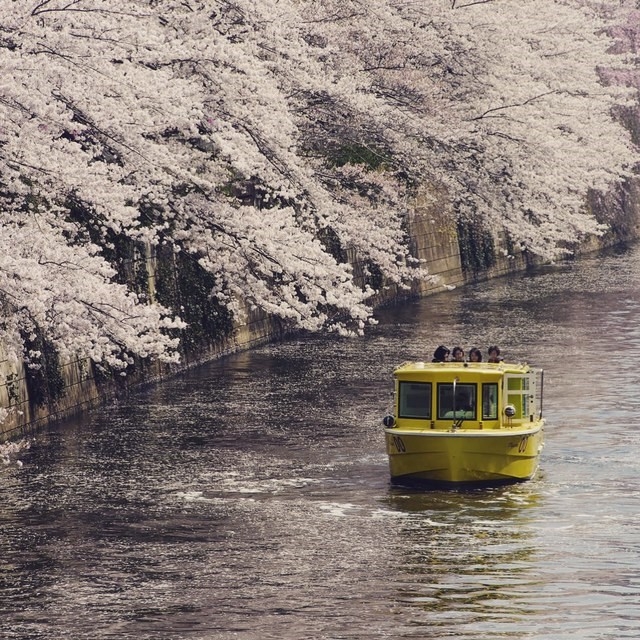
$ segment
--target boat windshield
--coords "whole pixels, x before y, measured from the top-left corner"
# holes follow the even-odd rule
[[[477,384],[461,383],[456,384],[450,383],[438,383],[438,419],[475,419],[476,415],[477,399]]]

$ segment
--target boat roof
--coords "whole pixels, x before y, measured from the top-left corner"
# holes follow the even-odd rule
[[[407,361],[397,366],[394,370],[394,375],[405,375],[430,373],[435,374],[442,373],[449,374],[476,373],[479,375],[488,374],[492,375],[515,374],[523,374],[531,372],[531,367],[526,363],[512,363],[502,362],[498,363],[480,362],[439,362]]]

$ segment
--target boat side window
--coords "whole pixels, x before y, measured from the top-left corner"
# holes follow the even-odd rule
[[[506,402],[513,405],[516,408],[515,419],[520,419],[526,416],[530,413],[530,409],[533,405],[532,401],[533,399],[530,393],[530,376],[526,375],[520,376],[512,375],[514,376],[505,376],[507,384],[506,395]]]
[[[409,382],[401,381],[399,384],[399,418],[412,418],[431,419],[431,395],[432,387],[431,383],[417,382]]]
[[[498,417],[497,409],[498,405],[498,383],[483,383],[482,388],[482,420],[496,420]]]
[[[438,419],[452,419],[456,418],[472,419],[476,419],[477,393],[477,384],[457,384],[455,388],[455,399],[454,396],[454,385],[451,383],[438,383]]]

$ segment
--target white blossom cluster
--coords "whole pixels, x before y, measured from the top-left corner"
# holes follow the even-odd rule
[[[23,440],[0,443],[0,462],[4,465],[14,464],[20,467],[23,465],[22,461],[17,458],[17,456],[31,447],[31,441],[26,439],[21,439]],[[1,419],[5,419],[3,415]]]
[[[588,189],[604,189],[630,174],[638,155],[625,130],[612,117],[612,107],[632,97],[627,88],[601,83],[599,69],[623,68],[627,61],[613,47],[609,29],[631,14],[632,3],[547,0],[422,0],[0,0],[0,293],[2,300],[0,339],[21,358],[24,336],[40,330],[62,355],[77,354],[124,368],[133,355],[171,361],[177,358],[176,330],[184,326],[171,310],[137,296],[117,279],[104,254],[114,236],[167,246],[190,255],[215,276],[214,297],[233,312],[239,299],[304,329],[361,332],[373,320],[369,301],[375,286],[358,286],[345,256],[349,251],[390,284],[405,286],[425,274],[410,254],[405,234],[412,190],[425,183],[447,190],[456,216],[481,218],[489,229],[507,232],[516,245],[549,259],[586,234],[603,230],[583,205]]]

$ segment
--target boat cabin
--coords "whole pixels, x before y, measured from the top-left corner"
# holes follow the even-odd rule
[[[395,404],[393,426],[403,429],[493,429],[522,426],[526,423],[540,419],[542,406],[542,371],[532,370],[527,364],[447,362],[439,363],[409,362],[401,365],[394,370],[395,386]]]

